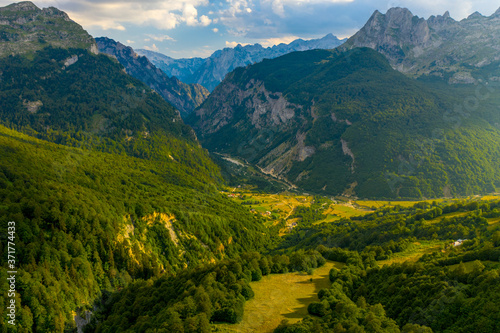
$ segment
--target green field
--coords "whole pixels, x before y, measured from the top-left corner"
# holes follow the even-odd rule
[[[329,261],[323,266],[316,269],[312,275],[296,272],[284,274],[273,274],[263,277],[261,281],[253,282],[250,284],[255,293],[255,297],[246,303],[243,319],[239,324],[218,324],[217,327],[220,332],[230,332],[251,333],[249,332],[264,333],[271,332],[279,325],[282,320],[287,320],[291,323],[297,322],[303,318],[308,314],[307,307],[311,302],[318,301],[317,293],[323,288],[329,288],[331,283],[328,276],[330,269],[335,268],[340,269],[345,264],[336,262]]]
[[[245,186],[242,188],[228,188],[221,193],[230,196],[235,201],[239,203],[252,203],[245,206],[256,214],[260,214],[269,218],[269,222],[265,226],[270,226],[283,220],[288,227],[295,222],[300,225],[301,219],[291,217],[298,206],[302,206],[309,207],[314,199],[314,196],[304,194],[300,195],[287,192],[274,194],[264,193],[257,193]],[[377,209],[396,206],[411,207],[419,202],[436,203],[450,203],[457,199],[446,198],[414,201],[394,201],[372,200],[351,200],[348,198],[343,197],[338,200],[332,200],[330,205],[324,210],[325,218],[313,224],[333,222],[345,218],[362,215],[373,212]],[[478,196],[471,196],[463,200],[492,200],[499,199],[500,195],[491,194],[482,197]],[[468,214],[463,212],[458,212],[441,216],[433,220],[427,221],[427,223],[433,223],[438,222],[444,217],[454,217]],[[500,220],[500,219],[494,219],[489,222],[492,229]],[[280,231],[281,236],[285,235],[290,230],[287,226]]]
[[[438,251],[445,246],[449,242],[437,241],[423,241],[413,243],[408,249],[404,251],[399,253],[395,253],[390,259],[378,261],[378,264],[381,266],[390,265],[394,263],[402,263],[408,261],[412,262],[416,262],[421,257],[425,254],[428,254],[433,252]]]

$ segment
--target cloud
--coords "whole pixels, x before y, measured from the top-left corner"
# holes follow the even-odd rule
[[[149,38],[144,40],[147,41],[154,40],[160,42],[169,41],[173,41],[173,42],[177,41],[173,38],[167,35],[161,35],[159,36],[150,34],[146,34]]]
[[[158,52],[159,50],[159,48],[154,44],[151,45],[153,46],[144,46],[144,49],[151,51],[153,51]]]
[[[131,40],[126,40],[126,43],[129,44],[133,44],[136,42]]]
[[[202,15],[200,18],[200,25],[205,27],[206,26],[211,25],[209,24],[213,21],[205,15]]]
[[[295,40],[301,38],[297,36],[284,36],[286,37],[276,38],[271,38],[258,42],[264,47],[273,47],[271,46],[282,44],[280,43],[288,44],[294,41]]]
[[[249,45],[249,43],[240,43],[233,41],[232,42],[226,41],[225,43],[226,47],[234,48],[235,47],[239,45],[244,46]]]
[[[191,26],[205,26],[211,23],[211,19],[205,15],[198,19],[198,8],[208,6],[209,0],[151,0],[137,1],[129,0],[125,1],[111,0],[61,0],[55,1],[44,0],[36,2],[38,6],[46,7],[55,5],[62,10],[66,11],[71,18],[81,24],[87,29],[92,28],[99,28],[105,30],[113,29],[124,30],[126,25],[151,26],[161,29],[168,30],[176,28],[183,24]],[[8,2],[4,0],[0,0],[0,2]]]
[[[219,32],[219,29],[218,28],[214,28],[211,30],[215,33]]]

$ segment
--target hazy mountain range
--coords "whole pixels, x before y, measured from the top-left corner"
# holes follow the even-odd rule
[[[332,49],[342,44],[345,40],[340,40],[331,34],[329,34],[320,39],[306,40],[298,39],[288,44],[281,44],[265,48],[258,44],[243,46],[239,45],[234,48],[226,48],[216,51],[208,58],[175,59],[159,53],[142,49],[135,50],[140,54],[146,56],[154,64],[169,76],[174,76],[186,83],[197,83],[202,85],[211,91],[224,79],[225,75],[238,67],[242,67],[267,59],[275,58],[288,53],[296,51],[303,51],[315,49]]]

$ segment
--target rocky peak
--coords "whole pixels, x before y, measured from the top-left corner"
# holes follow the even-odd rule
[[[495,11],[496,12],[492,14],[491,17],[500,17],[500,7]]]
[[[440,29],[452,23],[455,23],[456,21],[450,17],[450,15],[449,11],[447,11],[441,16],[442,15],[435,16],[431,16],[427,21],[429,26],[433,29]]]
[[[406,45],[415,45],[424,46],[429,42],[430,36],[429,26],[426,20],[413,15],[407,8],[390,8],[385,15],[376,10],[362,29],[347,41],[347,47],[355,47],[366,46],[377,50],[390,58],[398,56],[404,55],[404,50]]]
[[[348,40],[345,44],[344,48],[363,47],[369,47],[385,55],[393,67],[402,72],[417,76],[430,74],[443,77],[443,72],[447,72],[460,77],[470,77],[470,73],[475,67],[479,68],[499,59],[497,46],[499,42],[500,28],[498,17],[500,17],[500,9],[488,18],[477,12],[470,15],[467,19],[455,21],[447,11],[443,15],[432,16],[427,20],[414,15],[406,8],[391,8],[385,14],[375,11],[364,27]]]
[[[412,19],[414,15],[413,15],[409,9],[405,8],[397,7],[392,7],[394,8],[390,8],[386,13],[385,16],[389,22],[404,22]]]
[[[479,19],[485,17],[477,11],[473,13],[467,17],[467,20],[474,19]]]

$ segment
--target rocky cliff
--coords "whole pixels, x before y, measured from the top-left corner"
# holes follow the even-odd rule
[[[370,47],[385,55],[395,69],[414,76],[431,75],[443,77],[450,83],[472,83],[476,81],[471,74],[475,69],[479,69],[500,60],[500,9],[490,16],[486,17],[477,12],[472,14],[467,18],[457,22],[451,18],[447,11],[444,15],[432,16],[427,20],[414,16],[407,8],[390,8],[385,15],[376,10],[364,27],[347,41],[342,47],[348,48],[359,47]]]
[[[198,84],[186,84],[174,77],[170,78],[163,72],[155,66],[144,56],[140,56],[130,47],[124,45],[109,38],[102,37],[96,39],[99,51],[115,57],[125,68],[128,74],[143,82],[160,94],[163,98],[174,106],[179,110],[182,117],[189,114],[205,100],[209,93],[204,87]]]

